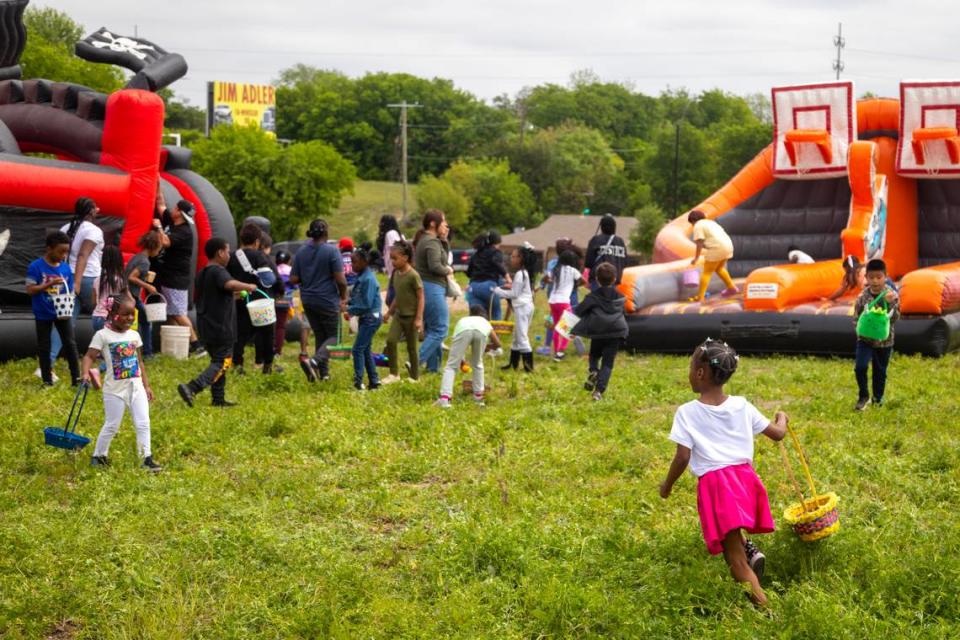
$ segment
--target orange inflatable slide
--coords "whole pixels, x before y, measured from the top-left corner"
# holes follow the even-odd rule
[[[853,354],[856,339],[852,306],[859,289],[837,296],[844,274],[843,261],[854,257],[860,263],[882,257],[899,289],[903,317],[897,324],[896,350],[937,356],[960,347],[960,88],[960,82],[903,82],[899,99],[888,98],[856,100],[850,81],[773,88],[774,140],[724,186],[696,207],[721,225],[733,241],[734,255],[727,265],[741,292],[731,297],[717,296],[724,285],[714,276],[705,302],[687,302],[697,278],[690,273],[696,249],[686,214],[666,224],[657,237],[652,264],[626,269],[620,286],[628,301],[630,332],[626,348],[642,351],[687,352],[707,336],[726,339],[741,351],[834,354]],[[787,255],[795,249],[815,259],[809,264],[790,263]]]

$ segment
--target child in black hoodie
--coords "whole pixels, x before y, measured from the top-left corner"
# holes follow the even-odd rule
[[[600,287],[586,297],[573,311],[580,319],[570,333],[591,339],[589,358],[589,372],[584,388],[592,392],[593,401],[601,400],[610,380],[617,352],[622,341],[629,334],[624,312],[625,299],[613,286],[617,276],[616,269],[611,263],[601,263],[596,269],[596,279]]]

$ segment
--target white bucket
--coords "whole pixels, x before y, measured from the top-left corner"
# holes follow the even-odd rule
[[[571,330],[579,323],[580,318],[573,313],[569,309],[564,311],[554,327],[554,330],[566,339],[572,339]]]
[[[190,334],[190,328],[173,325],[162,325],[160,333],[161,337],[161,353],[172,356],[177,359],[185,359],[189,356]]]
[[[152,294],[147,296],[145,304],[146,316],[146,320],[150,322],[164,322],[167,318],[167,306],[165,298],[162,294]]]
[[[264,292],[258,289],[257,291],[263,295],[263,298],[255,300],[248,300],[247,305],[247,309],[251,319],[251,324],[255,327],[261,327],[276,323],[276,310],[274,301]]]

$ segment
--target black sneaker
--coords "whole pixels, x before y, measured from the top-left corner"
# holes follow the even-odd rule
[[[158,472],[162,470],[162,466],[158,464],[153,461],[152,456],[148,456],[144,458],[142,463],[141,468],[151,472]]]
[[[872,400],[872,404],[877,407],[882,407],[883,405],[883,399],[881,398],[873,398]]]
[[[207,352],[200,342],[197,341],[190,344],[189,351],[189,355],[193,357],[201,357],[207,355]]]
[[[871,399],[864,397],[866,398],[860,398],[857,402],[854,409],[859,412],[864,411],[869,404]]]
[[[91,459],[91,466],[111,466],[107,456],[93,456]]]
[[[211,404],[212,406],[226,408],[233,407],[237,406],[237,403],[225,400],[214,400]]]
[[[412,364],[408,361],[404,363],[407,373],[408,377],[412,378]]]
[[[556,362],[560,362],[564,360],[566,353],[564,352],[558,352],[553,356],[553,360]]]
[[[317,373],[311,362],[313,360],[304,354],[301,354],[299,358],[299,364],[301,369],[309,382],[313,383],[317,381],[318,377]]]
[[[765,556],[756,546],[752,541],[748,540],[744,542],[744,550],[746,554],[749,565],[759,580],[763,577],[765,566]]]
[[[354,388],[358,391],[366,391],[366,386],[361,382],[355,382],[354,384]]]
[[[594,391],[592,395],[592,400],[595,401],[601,401],[603,397],[602,393],[599,391]]]
[[[368,390],[372,391],[378,389],[382,386],[381,383],[377,382],[378,383],[372,383],[368,386]]]
[[[584,389],[589,392],[594,391],[596,387],[598,376],[598,372],[593,371],[588,373],[588,377],[584,385]]]
[[[180,396],[183,400],[189,407],[193,407],[193,403],[194,395],[192,391],[187,384],[180,383],[177,388]]]

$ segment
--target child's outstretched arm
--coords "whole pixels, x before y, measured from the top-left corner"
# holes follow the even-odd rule
[[[769,424],[762,434],[775,441],[781,441],[785,436],[787,432],[787,426],[789,419],[786,413],[782,411],[777,411],[774,421]]]
[[[685,471],[690,459],[691,451],[688,447],[678,444],[675,455],[672,461],[665,480],[661,483],[659,491],[662,498],[667,499],[671,493],[674,484]]]

